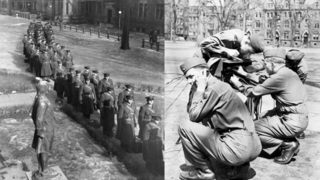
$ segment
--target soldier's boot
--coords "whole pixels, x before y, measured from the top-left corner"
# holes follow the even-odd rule
[[[303,132],[295,137],[299,138],[297,139],[305,139],[305,133]]]
[[[248,162],[241,165],[237,166],[230,167],[232,168],[227,172],[227,179],[232,180],[245,180],[253,178],[256,174],[255,170],[250,167],[250,163]]]
[[[277,163],[281,164],[285,164],[289,163],[294,155],[298,153],[300,149],[300,145],[298,141],[296,140],[294,140],[290,142],[283,142],[280,147],[281,147],[282,151],[281,156],[277,157],[274,158],[274,162]]]
[[[215,176],[215,174],[209,169],[204,170],[197,168],[199,169],[197,169],[190,171],[185,171],[181,172],[179,178],[182,180],[212,180],[216,179]]]

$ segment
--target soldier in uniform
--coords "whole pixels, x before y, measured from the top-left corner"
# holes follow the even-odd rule
[[[40,55],[41,57],[40,51],[41,50],[37,49],[36,54],[34,58],[34,63],[33,61],[34,65],[34,68],[36,77],[40,77],[41,75],[41,62]]]
[[[54,90],[56,91],[58,99],[57,98],[56,102],[61,103],[63,102],[65,89],[66,85],[66,82],[64,77],[63,77],[61,72],[59,72],[58,74],[57,72],[57,77],[54,83]]]
[[[113,87],[111,88],[115,87],[113,85],[113,81],[110,77],[110,74],[108,73],[104,73],[104,78],[100,80],[99,84],[98,89],[99,94],[103,93],[106,89],[108,87]],[[112,91],[112,95],[113,95],[115,102],[116,100],[116,98],[115,93],[116,92]],[[115,106],[115,111],[117,111],[117,106]]]
[[[66,50],[66,55],[64,57],[64,61],[63,59],[64,65],[66,68],[67,69],[71,68],[72,66],[73,68],[74,63],[73,62],[73,58],[71,54],[70,55],[70,50]]]
[[[44,54],[41,59],[42,59],[41,62],[41,66],[40,77],[42,77],[46,79],[50,77],[51,77],[52,73],[52,70],[51,63],[46,50],[44,50]]]
[[[74,68],[72,67],[70,68],[69,69],[69,73],[67,75],[67,79],[65,91],[65,97],[67,97],[67,100],[68,104],[72,104],[73,93],[72,90],[74,82],[75,74]]]
[[[188,59],[180,68],[190,85],[196,83],[196,88],[192,89],[193,95],[189,100],[190,107],[188,111],[191,122],[187,122],[179,127],[178,131],[180,136],[186,160],[192,164],[196,169],[192,171],[180,173],[180,179],[215,179],[215,175],[213,171],[221,171],[222,175],[229,179],[250,179],[255,174],[250,167],[250,162],[257,158],[261,150],[261,144],[258,136],[255,131],[253,120],[247,108],[230,85],[217,79],[209,73],[209,68],[204,59],[196,57]],[[211,169],[208,164],[212,165]]]
[[[163,151],[163,142],[160,128],[159,123],[162,117],[158,116],[152,116],[151,121],[150,121],[144,125],[142,136],[143,144],[143,158],[146,163],[146,168],[150,170],[151,172],[155,172],[159,174],[163,174],[164,167],[163,154],[162,149]]]
[[[100,96],[98,88],[100,79],[99,78],[98,74],[98,70],[93,70],[92,73],[92,77],[91,75],[90,81],[94,86],[96,94],[96,97],[95,97],[97,101],[95,105],[95,109],[99,109],[100,102],[99,104],[99,102]]]
[[[125,90],[120,93],[119,92],[118,99],[118,104],[117,102],[118,106],[118,110],[123,102],[124,102],[125,96],[130,95],[134,98],[134,94],[132,89],[133,89],[131,85],[125,85]]]
[[[96,97],[95,93],[95,89],[93,84],[90,83],[90,78],[87,76],[85,76],[85,81],[80,87],[80,102],[82,105],[82,110],[83,116],[89,120],[90,120],[90,116],[94,111],[94,104],[96,101],[95,97]]]
[[[147,103],[145,105],[141,106],[139,112],[138,121],[140,129],[139,134],[139,138],[142,139],[143,133],[143,129],[145,126],[145,124],[149,123],[151,120],[151,115],[155,113],[154,108],[153,110],[154,97],[152,96],[148,96],[147,98],[146,96]]]
[[[22,41],[23,43],[23,54],[26,56],[24,57],[28,57],[25,55],[27,54],[26,51],[26,46],[28,39],[27,33],[26,35],[25,33]]]
[[[32,148],[36,150],[39,170],[33,174],[33,178],[38,179],[48,179],[57,177],[60,174],[48,168],[48,162],[49,156],[51,151],[54,138],[55,130],[55,120],[53,115],[54,111],[50,103],[45,94],[47,93],[48,89],[47,83],[39,78],[37,80],[39,81],[36,86],[37,92],[34,103],[32,108],[32,112],[31,116],[33,120],[35,127],[35,131],[33,140],[32,144]]]
[[[33,73],[34,67],[34,59],[36,55],[36,48],[34,44],[32,42],[31,47],[29,59],[30,71],[32,73]]]
[[[79,99],[81,95],[80,92],[80,87],[82,86],[81,75],[81,71],[79,70],[74,71],[76,72],[72,89],[72,96],[73,94],[72,100],[72,104],[76,110],[79,110],[80,103],[80,99]]]
[[[290,69],[294,71],[299,77],[304,85],[307,78],[308,71],[308,67],[306,61],[302,58],[304,58],[304,53],[299,51],[300,50],[292,49],[288,51],[286,55],[286,66]],[[302,139],[306,138],[305,137],[305,133],[304,132],[297,136],[297,138]]]
[[[131,153],[132,151],[133,146],[135,142],[135,132],[134,128],[136,127],[137,123],[136,117],[135,106],[133,106],[133,96],[131,95],[126,95],[123,103],[121,104],[119,109],[117,119],[118,117],[118,122],[117,133],[116,138],[120,140],[121,142],[121,147],[122,147],[127,151],[125,152]]]
[[[214,76],[221,77],[221,73],[222,69],[223,61],[220,61],[223,56],[237,57],[247,59],[249,58],[251,54],[260,53],[264,51],[264,46],[261,41],[258,34],[254,34],[250,35],[244,33],[244,31],[237,29],[232,29],[230,30],[223,31],[216,34],[211,37],[206,38],[203,42],[201,42],[200,48],[194,55],[194,57],[200,57],[205,59],[210,69],[210,71]],[[256,65],[252,65],[244,68],[250,72],[262,70],[264,68],[262,64],[258,63]]]
[[[104,93],[101,94],[100,103],[99,101],[100,105],[99,106],[101,110],[100,123],[103,127],[103,134],[104,134],[111,137],[113,136],[113,134],[112,130],[115,124],[115,120],[114,116],[115,112],[115,100],[112,94],[113,90],[113,88],[111,87],[107,87]]]
[[[247,85],[242,85],[236,77],[232,78],[232,82],[244,92],[248,96],[261,96],[270,94],[276,102],[276,107],[273,109],[261,114],[259,119],[255,123],[255,128],[263,146],[263,151],[271,155],[277,150],[281,150],[281,156],[274,158],[274,163],[285,164],[290,162],[294,154],[297,154],[299,150],[299,142],[295,137],[304,131],[308,125],[308,118],[306,105],[307,95],[306,91],[302,83],[297,74],[285,66],[285,61],[286,53],[284,48],[279,48],[275,49],[269,49],[264,51],[265,65],[267,73],[271,76],[262,83],[254,87]]]

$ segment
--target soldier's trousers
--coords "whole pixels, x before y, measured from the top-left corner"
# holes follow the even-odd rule
[[[263,149],[266,153],[271,154],[281,145],[284,140],[289,140],[294,138],[301,133],[307,128],[308,124],[308,118],[307,114],[296,114],[292,113],[288,114],[277,113],[275,109],[262,113],[260,120],[255,121],[255,128],[258,135],[261,141]]]
[[[215,130],[200,124],[192,122],[187,123],[179,127],[179,134],[181,138],[182,143],[185,157],[187,161],[197,168],[206,169],[210,168],[210,163],[212,164],[216,162],[208,162],[208,160],[213,161],[217,161],[224,164],[228,166],[238,166],[248,162],[252,161],[257,158],[261,151],[261,144],[259,138],[255,132],[250,132],[246,130],[242,129],[233,130],[229,132],[220,133]]]

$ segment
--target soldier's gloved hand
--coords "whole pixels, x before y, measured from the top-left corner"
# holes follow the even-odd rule
[[[265,75],[261,75],[260,77],[259,75],[259,83],[261,84],[267,79],[269,78]]]
[[[243,85],[242,84],[239,80],[239,78],[234,75],[232,77],[231,75],[230,81],[238,88],[239,88]]]
[[[229,49],[227,52],[228,55],[232,57],[236,57],[239,56],[240,53],[236,50],[232,49]]]

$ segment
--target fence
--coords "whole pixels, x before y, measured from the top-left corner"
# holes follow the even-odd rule
[[[86,27],[83,25],[75,25],[63,23],[59,23],[51,21],[50,22],[51,25],[55,24],[55,25],[59,26],[60,31],[62,31],[64,29],[74,30],[77,32],[88,33],[91,35],[96,35],[99,37],[105,37],[108,39],[113,39],[119,41],[121,40],[121,34],[118,34],[118,36],[112,35],[110,34],[108,30],[104,29],[96,28],[91,28]],[[159,42],[155,43],[155,50],[160,51],[164,51],[164,44],[160,43],[162,42]],[[153,49],[153,46],[149,45],[144,39],[141,40],[142,44],[141,48],[148,48]]]

